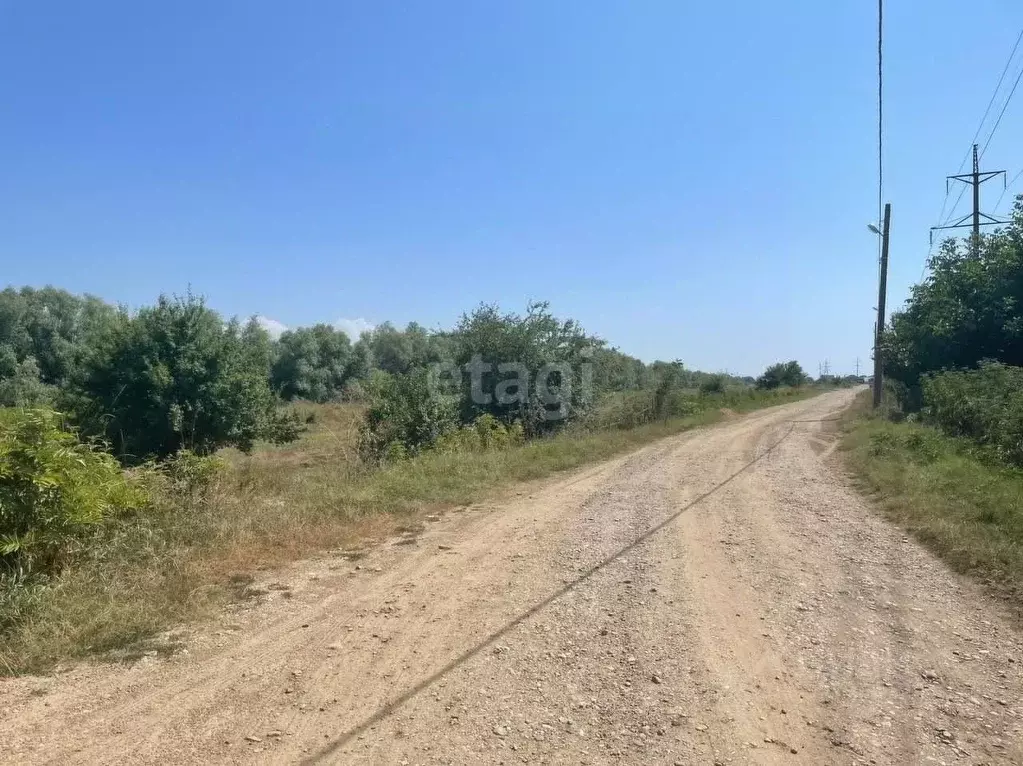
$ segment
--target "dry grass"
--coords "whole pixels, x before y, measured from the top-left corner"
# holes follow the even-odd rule
[[[865,491],[873,498],[888,518],[906,528],[958,571],[980,579],[995,593],[1018,606],[1023,596],[1023,471],[985,460],[968,441],[951,438],[928,426],[905,422],[897,423],[869,414],[869,392],[847,413],[844,424],[845,435],[843,446],[850,467]]]
[[[298,405],[316,416],[300,442],[282,447],[261,446],[251,455],[225,451],[226,467],[209,487],[190,493],[161,489],[154,507],[136,517],[119,519],[105,526],[85,557],[44,587],[0,597],[0,673],[43,672],[62,660],[90,655],[123,656],[126,647],[138,647],[155,634],[184,621],[200,619],[228,599],[243,597],[255,571],[270,569],[319,551],[350,547],[386,537],[417,523],[419,515],[489,499],[516,482],[533,480],[607,458],[680,431],[725,419],[718,405],[691,417],[622,430],[568,433],[506,449],[471,453],[429,453],[412,460],[373,470],[357,458],[357,434],[363,411],[357,406]],[[809,390],[796,394],[743,400],[741,410],[813,395]]]

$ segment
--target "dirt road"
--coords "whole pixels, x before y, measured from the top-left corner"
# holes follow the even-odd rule
[[[1023,641],[996,605],[882,520],[847,486],[833,452],[833,418],[854,394],[840,391],[664,441],[608,463],[525,488],[506,503],[454,513],[430,524],[414,543],[393,540],[355,562],[336,556],[279,573],[265,597],[186,639],[186,650],[166,659],[150,658],[131,666],[85,665],[50,678],[0,681],[0,757],[14,763],[305,763],[458,764],[1023,763]]]

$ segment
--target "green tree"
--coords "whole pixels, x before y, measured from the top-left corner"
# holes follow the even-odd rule
[[[976,251],[964,241],[947,240],[930,263],[930,276],[913,288],[903,310],[893,314],[884,336],[882,351],[886,375],[902,384],[904,404],[915,410],[921,405],[920,384],[923,374],[948,369],[973,368],[986,359],[1023,367],[1023,198],[1017,198],[1012,221],[1005,229],[983,237]]]
[[[519,420],[529,436],[564,425],[592,404],[593,352],[602,342],[587,335],[576,320],[559,320],[550,312],[548,303],[533,303],[528,306],[525,315],[502,314],[497,306],[484,304],[462,318],[455,332],[455,363],[469,374],[462,377],[461,418],[463,423],[474,422],[480,415],[489,414],[506,424]]]
[[[272,386],[287,400],[299,398],[319,402],[325,402],[339,397],[347,381],[357,370],[354,364],[352,344],[346,334],[325,324],[318,324],[312,327],[286,331],[281,336],[278,342],[276,359],[272,367]]]
[[[108,325],[118,320],[118,310],[92,296],[77,296],[52,287],[37,289],[25,287],[20,289],[8,288],[0,292],[0,403],[34,404],[53,401],[58,389],[65,386],[74,376],[100,333],[104,332]]]
[[[372,331],[369,342],[372,352],[373,361],[376,368],[393,375],[404,375],[411,371],[414,365],[413,340],[389,322],[384,322]]]
[[[389,322],[385,322],[366,335],[372,353],[372,357],[375,367],[393,375],[403,375],[433,363],[450,360],[453,354],[450,334],[430,332],[416,322],[410,322],[404,330],[399,330]]]
[[[685,368],[680,359],[669,363],[661,363],[659,370],[659,381],[654,393],[654,416],[667,420],[673,413],[673,402],[685,381]]]
[[[808,381],[808,377],[796,360],[783,363],[777,363],[768,367],[762,375],[757,379],[755,384],[758,389],[765,389],[769,390],[785,386],[790,387],[798,387]]]
[[[351,380],[363,380],[368,379],[374,366],[372,347],[370,338],[364,333],[362,337],[353,345],[349,376]]]
[[[19,362],[10,347],[0,347],[0,407],[35,407],[53,402],[57,390],[41,381],[39,370],[34,358],[30,356]]]
[[[255,337],[250,325],[244,332],[237,322],[226,323],[199,298],[170,299],[162,295],[155,306],[141,309],[135,316],[111,327],[87,361],[77,388],[77,411],[81,422],[92,433],[103,435],[125,462],[135,462],[150,457],[163,458],[185,448],[204,455],[228,444],[247,451],[258,437],[271,436],[285,438],[288,433],[276,412],[276,401],[271,391],[265,354],[252,344]]]
[[[592,362],[594,366],[594,379],[595,389],[598,395],[616,392],[631,391],[643,387],[646,368],[642,361],[621,352],[615,348],[598,347],[593,350]]]
[[[713,374],[708,376],[702,377],[698,385],[700,393],[705,394],[717,394],[724,393],[727,387],[728,378],[722,374]]]

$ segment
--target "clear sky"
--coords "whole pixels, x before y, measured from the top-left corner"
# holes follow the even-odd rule
[[[0,0],[0,283],[54,285],[135,306],[190,287],[226,315],[263,315],[290,326],[343,319],[446,327],[481,300],[521,311],[528,299],[550,299],[554,310],[643,359],[680,358],[694,368],[756,374],[769,362],[797,357],[811,373],[825,357],[839,373],[869,363],[876,284],[876,239],[865,226],[876,217],[876,6],[864,0],[692,3],[675,0],[560,0],[374,2],[229,0],[171,2]],[[1019,0],[892,0],[886,14],[886,196],[893,204],[891,291],[896,306],[919,278],[945,191],[943,176],[957,171],[1023,21]],[[1023,164],[1023,92],[1017,92],[985,157],[984,168],[1018,170]],[[1002,189],[993,182],[984,189],[990,206]]]

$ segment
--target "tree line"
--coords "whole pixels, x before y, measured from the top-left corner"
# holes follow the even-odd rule
[[[414,322],[401,329],[387,322],[355,339],[327,324],[288,330],[275,339],[255,320],[224,319],[197,296],[163,297],[134,313],[91,296],[79,296],[57,288],[10,287],[0,292],[0,407],[53,407],[86,437],[100,438],[123,463],[166,457],[184,448],[203,455],[227,445],[249,450],[257,440],[284,441],[295,438],[302,426],[294,412],[280,405],[290,401],[364,401],[369,404],[365,437],[368,452],[378,455],[396,442],[407,452],[432,444],[441,435],[486,415],[505,428],[517,423],[527,437],[539,436],[585,417],[606,396],[645,392],[650,402],[663,387],[709,393],[753,385],[753,379],[687,370],[678,362],[643,363],[586,332],[576,321],[556,318],[546,303],[531,304],[523,314],[504,313],[495,305],[481,305],[464,315],[452,330],[429,330]],[[755,384],[762,388],[801,384],[806,378],[794,362],[772,366]],[[476,382],[459,372],[436,381],[436,370],[461,371],[475,361],[487,369]],[[527,377],[515,391],[502,364],[519,363]],[[550,370],[541,387],[534,376],[545,368]],[[492,396],[504,384],[504,398]],[[486,395],[473,395],[473,385]]]
[[[979,241],[947,239],[930,261],[928,277],[913,287],[904,307],[893,314],[883,334],[882,353],[884,368],[901,412],[935,424],[951,434],[969,438],[996,457],[1023,466],[1023,241],[1023,195],[1017,197],[1011,222],[1004,228],[980,237]]]

